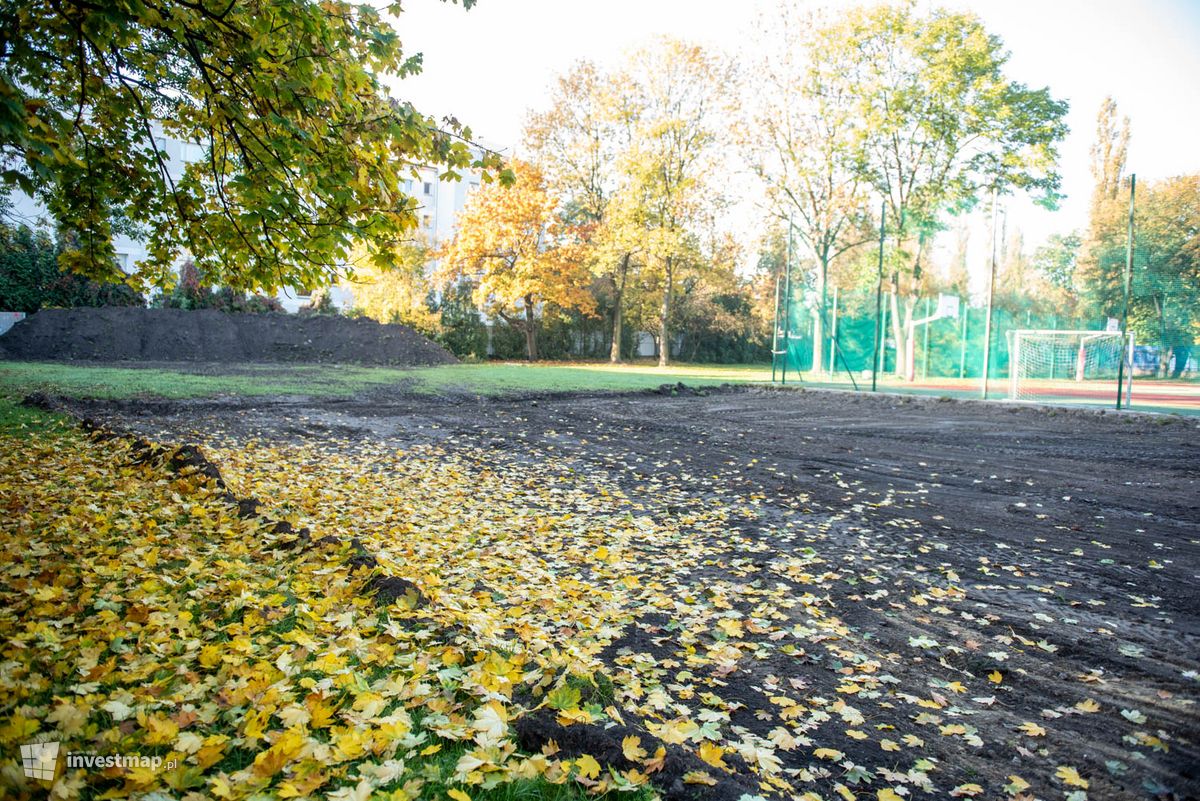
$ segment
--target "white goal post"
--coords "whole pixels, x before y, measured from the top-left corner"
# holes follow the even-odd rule
[[[1055,394],[1055,389],[1065,392],[1070,386],[1064,382],[1111,382],[1114,390],[1119,376],[1123,375],[1128,383],[1124,390],[1131,393],[1134,338],[1132,332],[1124,336],[1118,331],[1092,330],[1047,330],[1030,329],[1007,331],[1009,343],[1009,399],[1044,399]]]

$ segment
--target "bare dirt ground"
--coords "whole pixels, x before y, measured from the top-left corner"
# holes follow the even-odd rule
[[[180,401],[71,402],[73,410],[164,441],[305,440],[342,453],[365,441],[481,449],[509,466],[557,460],[565,470],[615,481],[653,516],[683,515],[693,502],[729,507],[729,546],[716,558],[693,560],[679,553],[677,582],[701,595],[715,587],[753,619],[756,588],[787,586],[798,606],[775,611],[798,630],[810,625],[814,608],[836,622],[837,646],[820,647],[824,635],[809,635],[807,652],[764,651],[731,667],[684,669],[697,646],[666,614],[640,613],[601,654],[619,690],[653,672],[676,700],[717,685],[730,722],[780,746],[776,754],[800,790],[863,792],[879,776],[907,783],[914,797],[1177,799],[1200,797],[1200,429],[1195,420],[811,391],[732,390],[698,394],[684,389],[657,393],[493,399],[373,395],[350,400],[240,399]],[[802,747],[777,732],[781,720],[791,720]],[[792,715],[781,697],[802,698],[805,716]]]

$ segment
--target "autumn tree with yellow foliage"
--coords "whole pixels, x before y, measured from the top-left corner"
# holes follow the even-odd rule
[[[402,323],[430,337],[440,330],[440,314],[429,304],[433,285],[425,270],[430,256],[429,248],[419,242],[409,242],[393,248],[393,262],[391,267],[381,267],[370,265],[356,267],[352,276],[343,281],[342,286],[352,292],[354,299],[354,308],[366,316],[383,323]]]
[[[472,284],[474,302],[482,310],[524,333],[527,358],[531,361],[538,359],[537,334],[540,320],[547,309],[576,310],[591,315],[596,302],[588,290],[590,280],[583,249],[572,228],[559,218],[556,198],[549,192],[543,174],[532,164],[515,160],[511,165],[515,179],[511,186],[491,184],[474,194],[458,218],[458,228],[454,237],[439,253],[438,282],[445,288],[464,281]]]

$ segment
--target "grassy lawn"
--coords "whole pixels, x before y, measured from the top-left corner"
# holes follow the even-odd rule
[[[141,396],[172,398],[202,397],[221,394],[252,395],[297,394],[319,396],[346,396],[376,387],[400,385],[413,392],[432,393],[451,391],[491,395],[520,391],[634,390],[678,382],[696,385],[769,381],[769,369],[758,366],[677,365],[665,368],[649,365],[612,365],[605,363],[495,363],[454,365],[412,369],[342,365],[239,365],[222,374],[203,374],[204,365],[171,367],[124,367],[25,362],[0,362],[0,396],[18,399],[33,391],[92,398],[123,398]]]
[[[231,367],[224,373],[205,374],[208,365],[183,365],[167,367],[126,367],[45,362],[0,362],[0,432],[19,434],[46,433],[60,426],[60,417],[19,405],[22,398],[35,391],[81,398],[121,399],[134,397],[189,398],[222,395],[258,396],[269,395],[348,396],[375,388],[394,387],[421,394],[464,393],[491,395],[519,392],[570,391],[630,391],[679,382],[696,386],[769,381],[769,368],[758,366],[675,365],[663,369],[651,364],[613,365],[606,363],[500,363],[466,364],[410,369],[348,365],[310,365],[250,364]]]

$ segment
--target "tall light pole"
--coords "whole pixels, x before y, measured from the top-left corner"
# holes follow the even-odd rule
[[[881,204],[881,211],[878,258],[877,287],[876,291],[874,345],[872,371],[872,382],[871,386],[872,392],[877,391],[877,375],[880,364],[880,349],[882,328],[881,324],[882,308],[882,291],[886,212],[886,199]]]
[[[984,339],[983,368],[983,378],[981,394],[982,399],[987,400],[990,363],[991,335],[993,312],[993,301],[997,252],[997,230],[998,196],[997,191],[994,187],[992,195],[992,217],[991,228],[992,246],[987,294]]]

